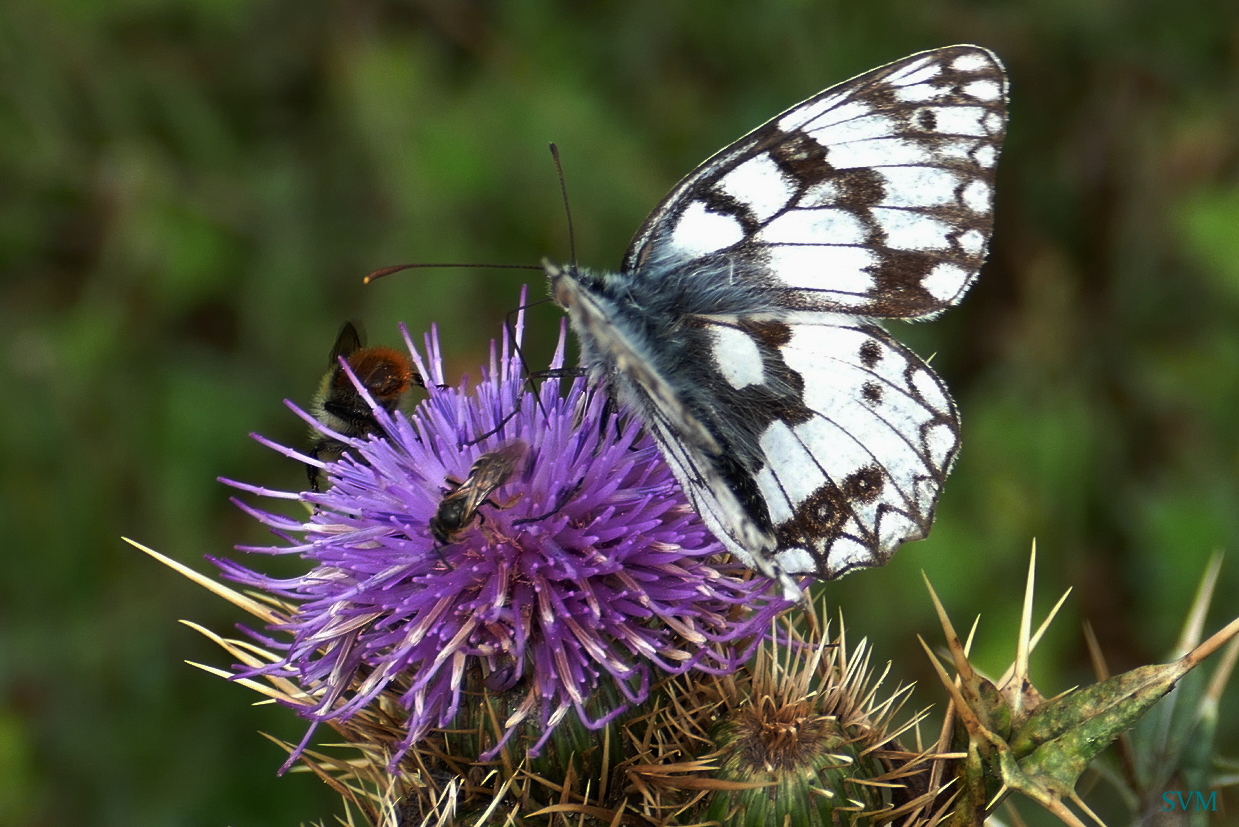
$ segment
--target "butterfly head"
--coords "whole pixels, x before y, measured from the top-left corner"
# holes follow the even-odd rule
[[[580,280],[580,272],[575,265],[558,265],[544,258],[542,262],[542,266],[547,277],[550,297],[558,305],[566,311],[571,312],[580,292],[576,287],[576,283]]]
[[[611,296],[620,288],[615,274],[581,268],[574,264],[556,264],[544,258],[541,265],[547,276],[550,297],[558,305],[570,314],[581,308],[581,303],[592,297],[601,298]]]

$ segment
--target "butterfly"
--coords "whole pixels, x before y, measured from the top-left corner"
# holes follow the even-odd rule
[[[513,476],[528,452],[528,444],[520,440],[513,440],[495,450],[482,455],[474,462],[464,482],[456,484],[449,480],[454,487],[446,492],[435,513],[427,523],[432,536],[441,544],[448,544],[477,517],[481,517],[479,509],[484,503],[497,507],[505,507],[489,501],[490,496]]]
[[[553,300],[565,309],[581,345],[583,367],[650,430],[691,502],[708,527],[741,562],[780,582],[789,600],[801,595],[796,574],[832,579],[859,568],[884,565],[902,543],[927,536],[939,493],[960,446],[959,412],[941,380],[920,358],[887,334],[878,319],[929,319],[958,302],[978,275],[990,238],[996,164],[1006,125],[1006,74],[997,57],[981,46],[957,45],[915,54],[858,76],[796,105],[709,158],[680,182],[639,228],[617,273],[544,263]]]

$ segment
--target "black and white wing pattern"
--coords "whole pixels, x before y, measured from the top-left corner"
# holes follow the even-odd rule
[[[978,275],[990,236],[995,168],[1006,125],[1006,75],[996,56],[981,47],[961,45],[915,54],[832,87],[783,113],[706,161],[678,184],[639,230],[617,274],[547,266],[553,298],[566,309],[582,344],[582,361],[652,432],[695,507],[712,531],[744,562],[781,581],[788,596],[800,593],[792,574],[827,578],[885,563],[901,543],[927,535],[940,489],[959,448],[959,419],[954,403],[934,371],[882,329],[877,318],[927,319],[958,302]]]

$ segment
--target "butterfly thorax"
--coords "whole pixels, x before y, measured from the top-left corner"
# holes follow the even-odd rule
[[[693,440],[714,467],[714,472],[727,481],[752,521],[764,531],[772,529],[769,514],[752,481],[765,463],[756,444],[767,418],[756,414],[770,410],[772,398],[778,411],[787,411],[801,402],[803,383],[799,375],[773,363],[767,372],[770,380],[747,395],[737,392],[720,398],[720,368],[708,356],[714,351],[712,330],[722,318],[745,324],[749,334],[770,341],[771,355],[786,327],[773,323],[775,306],[766,300],[759,285],[731,281],[726,261],[703,266],[692,262],[654,272],[655,279],[638,279],[627,273],[548,267],[552,298],[567,310],[582,347],[581,364],[626,407],[646,418],[653,410],[674,411],[675,427]],[[726,398],[726,410],[718,403]]]

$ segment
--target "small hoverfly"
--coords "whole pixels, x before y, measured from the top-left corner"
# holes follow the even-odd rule
[[[379,432],[379,425],[372,409],[339,362],[342,357],[354,375],[377,405],[389,413],[395,410],[414,383],[424,388],[424,382],[403,352],[388,347],[365,347],[361,330],[352,322],[346,322],[341,328],[330,356],[329,366],[310,405],[309,412],[322,425],[345,437],[356,438]],[[346,446],[339,440],[311,428],[309,457],[323,461],[336,461],[345,452]],[[306,468],[312,491],[321,490],[322,468],[307,463]]]
[[[528,444],[520,440],[514,440],[496,450],[482,455],[473,464],[466,479],[460,483],[448,480],[454,487],[446,492],[435,514],[428,523],[431,534],[440,544],[448,544],[477,517],[482,517],[479,511],[480,505],[487,504],[499,508],[510,506],[516,499],[503,506],[489,500],[490,495],[507,481],[516,471],[527,453]]]

